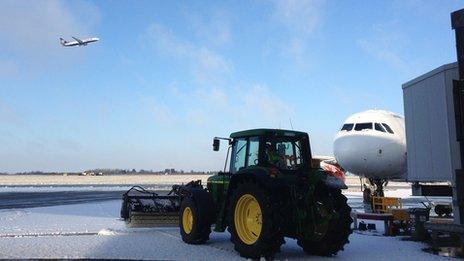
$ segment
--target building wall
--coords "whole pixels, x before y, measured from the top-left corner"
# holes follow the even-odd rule
[[[410,181],[432,182],[433,181],[452,181],[454,170],[460,167],[459,147],[456,139],[454,119],[454,110],[452,90],[452,80],[458,78],[457,63],[453,63],[439,67],[402,85],[403,90],[405,117],[407,152],[407,160],[408,170],[406,179]]]

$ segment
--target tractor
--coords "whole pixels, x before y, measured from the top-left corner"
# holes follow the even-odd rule
[[[212,228],[217,232],[229,231],[234,248],[242,257],[250,258],[271,257],[280,250],[280,246],[285,243],[284,237],[294,238],[306,253],[317,255],[331,256],[344,249],[350,235],[352,219],[350,215],[351,209],[347,203],[347,199],[340,191],[347,188],[342,178],[334,172],[321,169],[311,155],[309,137],[307,133],[290,130],[270,129],[253,129],[233,133],[227,138],[213,138],[213,151],[219,151],[221,139],[228,142],[226,161],[224,170],[208,178],[206,188],[199,182],[192,182],[177,189],[179,200],[179,223],[182,240],[189,244],[202,244],[208,241]],[[229,171],[225,171],[230,153]]]

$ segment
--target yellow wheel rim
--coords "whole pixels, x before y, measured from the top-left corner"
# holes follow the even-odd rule
[[[245,194],[239,198],[235,208],[234,215],[234,222],[236,231],[238,235],[242,242],[249,245],[254,244],[258,239],[260,235],[262,228],[262,214],[260,206],[258,202],[255,197],[249,194]]]
[[[193,226],[193,215],[192,211],[190,207],[186,207],[183,212],[182,216],[182,220],[183,230],[186,232],[184,233],[190,234],[192,230]]]

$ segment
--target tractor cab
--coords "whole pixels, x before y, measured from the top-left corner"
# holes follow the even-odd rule
[[[240,173],[251,169],[262,168],[268,168],[280,172],[289,174],[303,171],[310,167],[311,157],[311,153],[309,143],[309,138],[307,134],[303,132],[285,130],[263,129],[255,129],[232,133],[229,140],[231,152],[229,171],[231,174]],[[215,138],[213,145],[215,150],[219,150],[219,138]]]

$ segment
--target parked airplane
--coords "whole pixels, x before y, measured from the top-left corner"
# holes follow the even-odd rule
[[[96,38],[96,37],[84,39],[82,40],[75,37],[71,37],[76,40],[75,41],[71,41],[69,42],[65,40],[62,38],[60,38],[60,44],[66,47],[75,46],[85,46],[89,43],[95,42],[100,40],[98,39],[100,38]]]
[[[391,112],[380,110],[368,110],[363,112],[357,113],[352,115],[346,119],[341,129],[336,135],[333,145],[334,155],[338,163],[344,170],[361,177],[368,178],[372,185],[376,185],[376,193],[383,196],[383,187],[388,180],[404,178],[403,174],[406,172],[406,142],[404,118]]]

